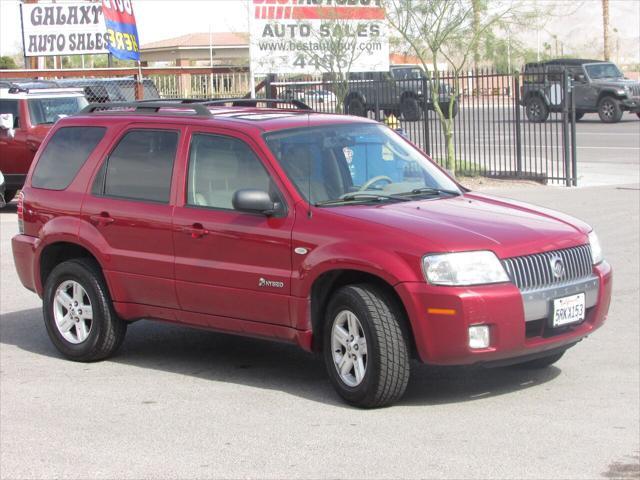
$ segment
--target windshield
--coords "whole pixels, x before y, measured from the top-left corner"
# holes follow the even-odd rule
[[[393,76],[397,80],[422,79],[424,76],[423,72],[420,68],[416,67],[406,67],[402,68],[396,68],[392,69]]]
[[[588,74],[591,79],[618,78],[622,78],[623,75],[616,65],[609,63],[603,63],[599,64],[585,65],[585,68]]]
[[[28,106],[32,125],[47,124],[53,124],[60,118],[74,114],[86,106],[87,102],[85,98],[80,96],[76,97],[40,98],[28,99]]]
[[[374,124],[344,124],[279,131],[265,134],[266,142],[284,170],[302,195],[310,202],[316,204],[358,201],[389,199],[437,194],[441,189],[451,194],[460,194],[457,185],[423,155],[386,126]]]

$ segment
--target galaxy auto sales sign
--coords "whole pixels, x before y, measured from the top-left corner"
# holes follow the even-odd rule
[[[91,53],[107,53],[107,41],[101,3],[76,2],[55,4],[49,3],[21,4],[21,10],[24,51],[25,57],[36,56],[69,55]]]
[[[389,51],[388,32],[382,0],[252,0],[250,16],[250,44],[251,66],[254,73],[263,74],[342,72],[389,71]]]
[[[26,57],[39,56],[46,56],[111,53],[118,58],[125,59],[139,60],[138,38],[131,0],[103,0],[99,2],[72,2],[21,4],[21,13],[24,53]]]

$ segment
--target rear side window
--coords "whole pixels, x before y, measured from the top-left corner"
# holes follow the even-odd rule
[[[94,193],[110,196],[139,200],[168,203],[170,194],[172,173],[178,140],[178,132],[157,130],[132,130],[125,134],[107,160],[96,180],[99,184],[94,186]]]
[[[13,115],[14,121],[14,128],[19,128],[19,117],[18,100],[0,100],[0,114],[4,114],[8,113]]]
[[[63,127],[56,131],[47,144],[35,168],[31,181],[32,187],[54,190],[63,190],[67,188],[94,149],[106,133],[106,127]]]

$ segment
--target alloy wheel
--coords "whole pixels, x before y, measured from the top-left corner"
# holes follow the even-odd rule
[[[56,290],[54,297],[54,307],[53,305],[55,323],[59,333],[68,342],[74,344],[79,344],[85,341],[88,337],[91,330],[93,315],[91,302],[87,293],[80,283],[73,280],[68,280],[61,283]]]
[[[331,338],[332,354],[334,365],[341,380],[349,387],[356,387],[363,381],[367,367],[367,342],[365,334],[361,324],[356,315],[352,312],[348,310],[342,310],[336,317],[333,322]]]

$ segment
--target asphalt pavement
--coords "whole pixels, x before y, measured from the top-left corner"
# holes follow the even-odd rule
[[[569,351],[555,366],[539,372],[512,369],[436,368],[413,364],[408,392],[400,404],[384,409],[364,411],[346,406],[332,390],[320,359],[291,346],[144,321],[131,325],[121,351],[111,360],[86,365],[63,360],[48,340],[43,323],[39,298],[19,285],[9,244],[17,229],[15,207],[0,212],[0,477],[4,479],[31,478],[403,478],[564,478],[640,478],[639,380],[640,362],[639,300],[640,186],[636,184],[593,188],[529,187],[492,192],[566,211],[591,223],[599,233],[606,256],[614,268],[614,292],[609,318],[604,327]]]

